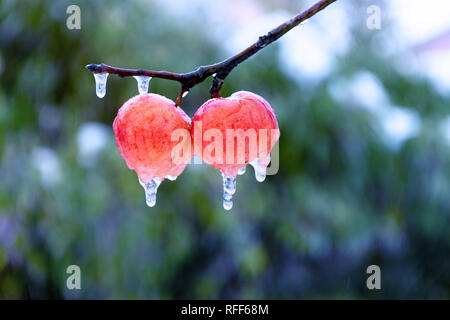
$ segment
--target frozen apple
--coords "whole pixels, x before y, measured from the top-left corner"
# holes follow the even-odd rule
[[[235,179],[238,174],[245,172],[245,165],[250,164],[254,167],[257,180],[261,182],[265,179],[266,169],[270,162],[270,152],[280,135],[277,121],[274,111],[266,100],[256,94],[245,91],[239,91],[227,98],[217,98],[211,99],[202,105],[194,115],[191,131],[194,148],[194,154],[221,171],[223,176],[224,196],[224,209],[232,209],[232,196],[235,192],[236,183]]]
[[[114,121],[113,128],[117,146],[121,155],[130,169],[136,172],[146,192],[146,201],[149,206],[154,206],[156,199],[156,191],[161,182],[166,178],[173,180],[182,173],[185,167],[190,160],[190,119],[181,108],[177,107],[172,100],[157,94],[140,94],[130,99],[120,108]],[[174,150],[180,150],[179,154],[174,154]]]

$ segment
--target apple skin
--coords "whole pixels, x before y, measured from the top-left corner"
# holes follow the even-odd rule
[[[188,137],[183,143],[186,143],[186,148],[190,150],[190,125],[191,121],[181,108],[175,106],[173,101],[163,96],[156,94],[142,94],[129,99],[119,110],[113,124],[113,128],[118,149],[130,170],[135,170],[142,183],[148,182],[157,176],[161,181],[167,176],[179,176],[183,171],[189,161],[184,161],[184,163],[174,162],[172,158],[172,151],[175,146],[181,142],[178,140],[172,141],[172,135],[176,129],[186,130]]]
[[[196,156],[200,157],[207,163],[222,171],[223,174],[230,177],[236,177],[239,169],[255,159],[255,154],[249,151],[249,143],[246,141],[244,162],[239,161],[237,151],[237,143],[234,144],[234,159],[228,161],[226,157],[226,145],[227,129],[241,129],[245,131],[249,129],[254,129],[257,134],[257,143],[258,147],[261,139],[259,129],[267,129],[268,135],[267,140],[267,144],[262,150],[258,149],[257,156],[262,152],[269,154],[273,146],[279,138],[280,134],[276,117],[274,112],[269,103],[264,99],[258,95],[247,91],[239,91],[226,98],[217,98],[211,99],[206,102],[198,109],[193,118],[191,129],[191,133],[193,149]],[[205,141],[205,132],[210,129],[220,130],[223,138],[222,144],[223,148],[223,158],[209,157],[204,152],[212,140]]]

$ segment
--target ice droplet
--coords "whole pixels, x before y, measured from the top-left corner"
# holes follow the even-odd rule
[[[233,204],[232,200],[232,196],[236,191],[236,178],[226,176],[222,173],[223,179],[223,206],[225,210],[229,210],[232,208]]]
[[[238,175],[242,175],[245,174],[246,170],[246,166],[242,167],[241,167],[238,172]]]
[[[160,184],[161,184],[161,179],[160,181],[159,177],[155,177],[150,181],[146,183],[145,183],[139,179],[140,184],[142,185],[145,191],[146,200],[146,204],[150,207],[153,207],[156,203],[156,196],[157,190]]]
[[[106,92],[106,88],[107,78],[109,74],[106,72],[102,72],[104,73],[94,73],[94,75],[96,86],[96,94],[99,98],[103,98],[105,96]]]
[[[177,178],[177,176],[172,175],[168,175],[164,177],[171,181],[175,181]]]
[[[226,195],[224,194],[223,204],[223,208],[226,210],[231,210],[233,205],[232,198],[232,196],[230,195]]]
[[[144,94],[148,93],[149,83],[151,79],[151,77],[145,76],[134,76],[137,82],[139,94]]]
[[[250,165],[252,165],[255,171],[255,177],[258,182],[262,182],[265,180],[266,176],[266,169],[270,161],[270,155],[267,156],[261,159],[257,157],[254,161],[250,162]]]

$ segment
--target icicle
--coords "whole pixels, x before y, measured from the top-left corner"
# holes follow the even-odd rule
[[[134,76],[137,82],[139,94],[144,94],[148,93],[149,83],[151,79],[151,77],[145,76]]]
[[[225,193],[224,192],[223,199],[223,208],[226,210],[231,210],[233,205],[232,199],[232,195]]]
[[[232,196],[236,190],[236,178],[226,176],[222,173],[223,179],[223,206],[225,210],[229,210],[233,207]]]
[[[260,165],[259,159],[258,158],[251,162],[250,163],[254,169],[255,173],[255,177],[258,182],[262,182],[265,180],[266,174],[266,168]]]
[[[103,73],[94,73],[94,75],[96,86],[96,93],[99,98],[103,98],[105,96],[106,92],[106,88],[107,78],[109,74],[105,72]]]
[[[150,207],[153,207],[156,203],[156,196],[157,190],[160,184],[161,184],[161,180],[157,177],[146,183],[143,182],[139,179],[140,184],[142,185],[145,191],[146,200],[146,204]]]
[[[171,181],[175,181],[177,178],[177,176],[172,175],[168,175],[164,177]]]
[[[265,180],[266,176],[266,169],[270,161],[270,155],[262,159],[258,158],[257,158],[249,164],[252,165],[255,171],[255,177],[258,182],[262,182]]]
[[[242,167],[241,167],[238,172],[238,175],[242,175],[245,174],[246,170],[246,166]]]

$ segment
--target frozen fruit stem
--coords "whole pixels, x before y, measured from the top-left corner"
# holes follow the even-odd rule
[[[100,73],[116,74],[121,77],[140,76],[145,76],[177,81],[181,84],[181,91],[176,102],[178,106],[184,93],[188,91],[196,85],[202,82],[208,77],[213,76],[213,81],[210,90],[211,96],[215,98],[220,96],[219,92],[225,79],[232,70],[238,65],[249,58],[268,45],[281,37],[290,30],[325,8],[337,0],[321,0],[301,13],[270,31],[266,34],[262,36],[253,44],[241,52],[221,62],[215,64],[199,67],[195,70],[188,73],[174,73],[166,71],[159,71],[139,69],[127,69],[114,67],[103,64],[90,64],[85,67],[95,74]]]

